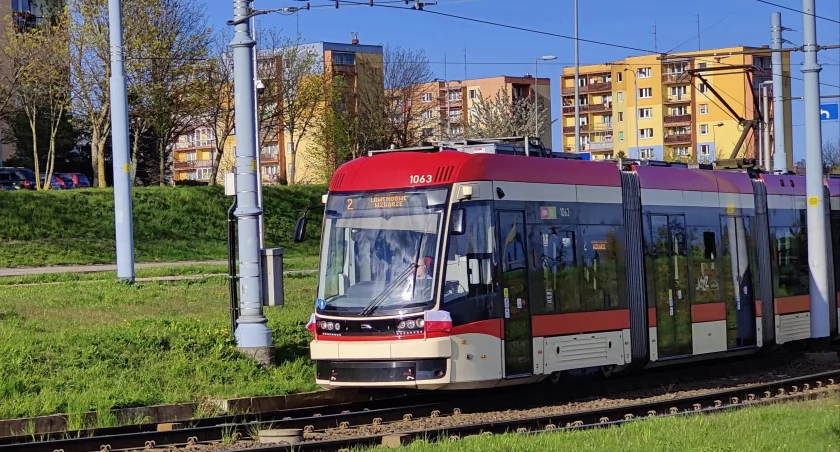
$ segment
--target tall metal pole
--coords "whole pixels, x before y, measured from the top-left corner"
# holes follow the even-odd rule
[[[124,68],[124,57],[121,0],[109,0],[108,4],[111,63],[110,91],[111,107],[112,152],[116,248],[117,274],[118,280],[131,282],[135,282],[134,261],[133,224],[129,143],[129,133],[126,78]]]
[[[261,118],[259,114],[259,95],[256,89],[254,89],[254,104],[256,121],[255,122],[255,146],[257,150],[256,155],[256,163],[258,179],[257,191],[258,205],[261,210],[263,209],[263,194],[262,171],[260,129],[260,122]],[[259,79],[258,66],[258,49],[256,45],[257,34],[256,29],[256,16],[251,18],[251,31],[255,44],[252,51],[253,57],[254,87]],[[260,214],[259,221],[259,239],[260,249],[264,248],[264,216]]]
[[[771,163],[771,148],[769,111],[769,103],[770,91],[767,83],[762,83],[763,93],[762,97],[763,101],[763,141],[764,145],[763,147],[764,153],[763,162],[765,171],[770,172],[774,169]]]
[[[238,219],[238,236],[240,283],[240,315],[235,335],[239,349],[252,355],[259,362],[267,364],[273,361],[272,335],[267,326],[267,320],[262,311],[261,254],[259,243],[259,219],[262,214],[257,197],[257,170],[255,129],[253,125],[255,121],[253,70],[251,51],[255,44],[250,34],[249,22],[245,20],[235,26],[235,34],[232,42],[234,61],[234,92],[244,94],[235,96],[235,123],[241,125],[237,133],[236,162],[236,185],[237,207],[234,213]],[[242,19],[250,13],[249,0],[234,0],[234,20]]]
[[[534,87],[534,101],[535,107],[534,105],[535,117],[535,137],[539,138],[538,113],[538,66],[539,58],[535,58],[535,71],[534,80],[535,78]]]
[[[773,162],[775,171],[787,172],[787,158],[785,146],[786,140],[784,100],[783,69],[783,58],[781,52],[776,51],[772,53],[772,67],[773,99],[774,145],[775,149]],[[783,28],[781,22],[781,13],[775,12],[771,17],[772,38],[771,43],[771,48],[775,50],[781,49],[783,44],[782,35]]]
[[[579,57],[578,34],[578,0],[574,0],[574,67],[574,76],[575,108],[575,152],[580,154],[580,107],[579,84]]]
[[[809,276],[810,317],[811,339],[815,348],[821,349],[828,343],[830,335],[827,252],[823,173],[823,161],[821,153],[821,131],[819,74],[821,68],[817,61],[818,46],[816,29],[815,0],[803,0],[803,45],[804,61],[801,68],[804,80],[804,104],[806,164],[807,225]]]

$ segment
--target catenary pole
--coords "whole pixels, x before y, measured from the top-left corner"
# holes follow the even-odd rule
[[[574,149],[576,153],[580,153],[581,149],[580,148],[580,104],[579,81],[579,56],[578,33],[578,0],[574,0],[574,82],[575,104],[575,145]]]
[[[114,203],[117,274],[118,280],[131,282],[135,281],[131,181],[126,77],[125,72],[121,0],[108,0],[108,6],[111,65],[110,90]]]
[[[820,90],[819,81],[820,66],[817,61],[818,46],[816,29],[815,0],[802,0],[803,20],[803,47],[804,59],[801,69],[804,80],[804,104],[806,167],[807,222],[811,340],[814,347],[819,350],[825,347],[830,335],[827,253],[823,168],[821,148]]]
[[[234,213],[238,219],[238,240],[240,280],[240,315],[237,321],[236,340],[239,349],[251,355],[259,362],[266,364],[273,362],[272,336],[262,309],[261,260],[261,251],[259,243],[259,219],[262,213],[258,203],[257,189],[258,183],[256,153],[254,87],[252,52],[255,42],[251,37],[249,23],[246,18],[250,12],[250,0],[234,0],[234,21],[241,21],[235,25],[235,35],[230,45],[233,49],[234,65],[235,123],[241,126],[237,128],[236,162],[235,167],[237,207]]]
[[[783,57],[781,52],[775,51],[772,55],[773,110],[774,136],[774,147],[773,170],[779,172],[787,172],[787,157],[785,145],[786,140],[784,98],[783,71]],[[781,19],[781,13],[773,12],[771,18],[771,27],[772,31],[771,48],[775,50],[781,49],[783,44],[782,34],[783,30]]]

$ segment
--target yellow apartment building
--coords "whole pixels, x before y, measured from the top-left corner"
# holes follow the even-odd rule
[[[761,131],[749,134],[743,145],[732,155],[743,128],[736,117],[725,107],[727,103],[742,119],[757,119],[754,98],[761,105],[761,84],[772,81],[771,53],[768,47],[746,47],[742,46],[672,54],[662,60],[655,54],[631,57],[605,64],[581,66],[579,72],[581,150],[592,153],[592,159],[609,159],[620,157],[635,159],[676,160],[705,162],[734,157],[755,157]],[[575,148],[575,122],[574,67],[566,67],[561,78],[563,151],[572,152]],[[788,53],[783,53],[784,99],[790,99],[790,61]],[[785,101],[786,149],[792,149],[790,100]],[[692,75],[689,70],[696,70],[723,98],[719,98],[696,75]],[[792,152],[787,152],[788,164],[792,168]],[[772,140],[772,100],[769,114]],[[746,71],[745,66],[754,66],[754,70]],[[751,54],[736,53],[745,51],[756,52]]]
[[[321,42],[301,45],[303,51],[310,49],[323,57],[325,72],[330,77],[343,77],[347,87],[355,93],[370,89],[382,91],[383,47],[378,45],[361,45],[355,35],[350,43]],[[189,179],[209,182],[215,150],[215,131],[205,127],[195,127],[177,138],[173,153],[173,177],[175,181]],[[286,180],[291,167],[292,140],[279,123],[270,130],[260,130],[260,159],[262,180],[264,184],[274,184]],[[294,138],[299,139],[295,161],[295,183],[309,183],[322,182],[312,167],[312,161],[307,154],[312,145],[310,137],[314,126],[310,126],[308,132]],[[232,170],[235,160],[236,139],[235,132],[226,140],[224,156],[220,165],[219,180],[223,180],[223,174]],[[259,63],[272,65],[279,69],[280,57],[269,55],[261,56]],[[263,80],[267,85],[271,80]]]
[[[467,129],[470,114],[475,111],[475,105],[481,97],[487,100],[495,99],[496,94],[506,89],[512,103],[522,98],[530,98],[536,92],[545,108],[547,117],[551,118],[551,90],[549,78],[535,78],[527,73],[524,77],[500,76],[465,80],[435,81],[423,85],[414,91],[419,93],[419,104],[423,110],[423,115],[416,121],[424,121],[417,128],[422,130],[422,136],[431,140],[438,140],[450,136],[462,136]],[[545,130],[540,137],[546,147],[551,147],[552,138],[551,127],[544,124],[540,128]]]

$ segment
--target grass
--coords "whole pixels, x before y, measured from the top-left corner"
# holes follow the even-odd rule
[[[0,192],[0,267],[111,263],[115,262],[113,190],[101,189],[35,192],[29,191]],[[233,201],[224,195],[222,186],[200,186],[196,187],[136,187],[132,189],[135,259],[139,262],[161,262],[227,259],[227,211]],[[264,188],[264,233],[267,247],[283,246],[290,261],[311,259],[316,253],[320,232],[317,226],[320,219],[317,209],[313,213],[306,243],[298,245],[292,242],[295,222],[307,206],[320,204],[320,196],[327,191],[325,186],[285,186]]]
[[[141,282],[132,286],[111,281],[82,287],[79,283],[33,286],[4,286],[0,292],[0,394],[0,418],[16,418],[69,412],[72,429],[83,428],[81,414],[90,410],[104,412],[110,409],[168,403],[199,401],[207,397],[223,398],[291,393],[315,389],[313,368],[308,358],[308,333],[305,329],[314,294],[315,277],[310,275],[287,275],[285,279],[286,306],[266,309],[276,348],[278,366],[263,369],[235,350],[228,317],[227,282],[224,276],[177,282]],[[117,421],[103,414],[96,425],[104,427]]]
[[[734,452],[801,451],[815,452],[840,450],[840,401],[836,394],[828,398],[811,401],[750,408],[712,415],[679,417],[637,421],[621,427],[592,430],[530,435],[502,435],[487,437],[471,437],[455,442],[415,442],[403,450],[418,452],[433,452],[456,451],[460,452],[503,451],[507,452],[524,451],[614,451],[618,452],[639,451],[649,452],[662,451]]]

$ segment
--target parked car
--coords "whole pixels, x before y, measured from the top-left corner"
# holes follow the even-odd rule
[[[64,183],[56,174],[51,174],[50,189],[60,190],[65,188]],[[40,179],[42,186],[43,186],[45,182],[46,174],[41,172]]]
[[[64,189],[71,189],[76,188],[76,184],[73,180],[73,178],[66,174],[62,173],[56,173],[56,177],[63,183],[64,187]]]
[[[72,179],[73,183],[76,188],[87,188],[91,187],[90,181],[85,174],[81,173],[59,173],[59,176],[66,176]]]
[[[10,187],[15,190],[20,189],[27,189],[36,190],[36,176],[35,172],[27,168],[13,167],[0,167],[0,186],[6,187]]]

